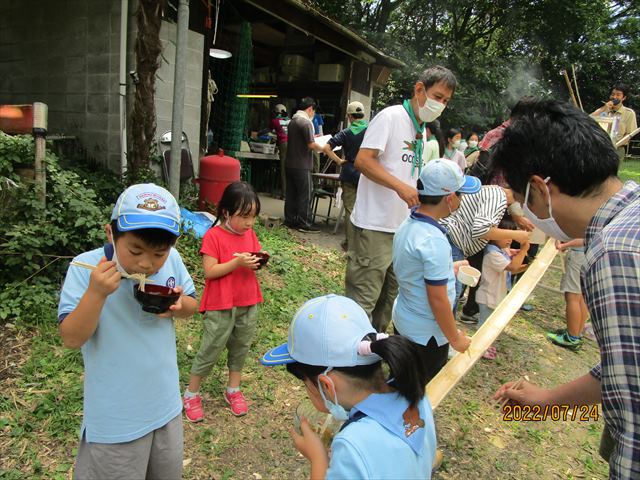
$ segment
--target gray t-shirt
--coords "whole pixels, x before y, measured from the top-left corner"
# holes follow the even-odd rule
[[[295,115],[288,125],[288,147],[285,162],[286,168],[290,168],[311,170],[313,166],[313,156],[312,151],[308,148],[308,144],[314,141],[313,125],[310,119],[306,119]]]

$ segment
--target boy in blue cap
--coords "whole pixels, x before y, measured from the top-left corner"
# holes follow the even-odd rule
[[[173,247],[179,235],[180,219],[179,207],[173,196],[165,189],[153,184],[139,184],[127,188],[118,198],[109,223],[105,228],[109,244],[77,256],[69,269],[62,290],[58,312],[59,330],[65,346],[81,349],[85,366],[84,385],[84,412],[74,478],[163,478],[180,479],[182,474],[183,433],[181,416],[182,404],[180,396],[173,317],[190,317],[198,309],[193,282],[183,263],[179,253]],[[134,297],[134,289],[139,287],[128,275],[145,274],[148,283],[166,286],[182,294],[163,314],[146,313]],[[96,266],[92,270],[77,267],[76,261]]]
[[[450,245],[446,237],[446,230],[437,221],[460,207],[462,194],[474,194],[480,190],[481,184],[478,178],[464,175],[458,165],[445,159],[438,159],[427,163],[421,171],[417,184],[420,205],[412,209],[409,217],[401,225],[395,235],[393,243],[393,267],[398,279],[399,289],[393,312],[394,330],[420,346],[424,364],[429,370],[429,381],[447,363],[449,343],[457,352],[465,352],[471,340],[457,328],[452,309],[455,299],[455,274]]]
[[[420,353],[417,346],[401,336],[389,336],[375,331],[365,311],[351,299],[335,295],[328,295],[307,301],[298,311],[290,324],[288,342],[267,352],[260,361],[267,366],[286,364],[289,372],[304,382],[309,397],[315,408],[345,422],[331,444],[331,460],[319,436],[312,431],[307,420],[301,418],[301,434],[291,431],[296,448],[311,462],[311,478],[336,478],[347,479],[430,478],[436,442],[432,411],[424,392],[426,370],[420,361]],[[389,365],[389,378],[385,377],[382,367],[383,360]]]

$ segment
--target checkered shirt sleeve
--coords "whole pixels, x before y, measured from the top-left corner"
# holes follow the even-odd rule
[[[590,373],[601,382],[603,412],[607,426],[617,446],[610,459],[610,478],[640,478],[640,219],[640,202],[638,198],[639,191],[636,185],[632,192],[626,191],[626,196],[618,194],[617,204],[612,202],[598,212],[594,229],[587,230],[588,250],[588,258],[583,280],[584,291],[601,352],[601,363],[592,369]]]

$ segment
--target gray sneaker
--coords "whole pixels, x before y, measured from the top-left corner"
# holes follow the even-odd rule
[[[466,314],[463,312],[460,317],[460,321],[465,324],[474,325],[478,323],[478,314],[470,315]]]

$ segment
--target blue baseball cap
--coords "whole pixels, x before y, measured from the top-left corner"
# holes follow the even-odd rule
[[[418,189],[418,194],[430,196],[443,196],[455,192],[470,194],[477,193],[481,187],[481,182],[477,177],[469,176],[465,176],[459,166],[455,162],[445,159],[436,159],[427,163],[423,168],[419,176],[424,189]]]
[[[331,294],[309,300],[297,311],[289,327],[288,342],[268,351],[260,360],[263,365],[271,366],[297,362],[315,366],[336,367],[345,367],[374,364],[382,358],[376,354],[358,355],[358,347],[368,334],[377,334],[365,311],[355,302],[347,297]]]
[[[149,183],[147,184],[138,184],[130,186],[119,196],[112,213],[111,220],[117,220],[117,227],[119,231],[124,232],[141,229],[156,228],[168,231],[176,236],[180,236],[180,209],[173,195],[167,190],[155,184]]]

